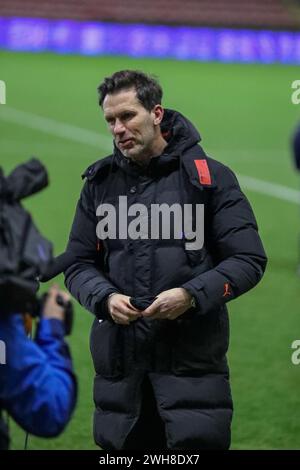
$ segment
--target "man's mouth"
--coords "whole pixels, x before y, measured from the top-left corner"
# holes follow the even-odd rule
[[[119,145],[124,149],[128,149],[132,147],[134,143],[134,140],[131,138],[127,139],[125,139],[119,142]]]

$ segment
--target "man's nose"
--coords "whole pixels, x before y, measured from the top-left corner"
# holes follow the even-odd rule
[[[117,135],[124,133],[125,129],[125,127],[121,121],[117,119],[116,120],[113,128],[113,132],[116,136]]]

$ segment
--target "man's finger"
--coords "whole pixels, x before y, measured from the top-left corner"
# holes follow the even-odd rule
[[[142,315],[148,317],[153,316],[160,313],[159,311],[160,305],[159,300],[157,299],[148,307],[142,313]]]
[[[115,323],[124,324],[129,325],[130,323],[128,317],[119,312],[116,312],[111,315]]]
[[[140,313],[140,310],[136,309],[130,302],[125,299],[122,299],[121,301],[116,304],[118,309],[122,309],[123,313],[128,312],[136,313]]]
[[[123,305],[118,307],[118,311],[123,315],[127,317],[134,318],[139,318],[140,316],[140,312],[138,311],[133,311],[127,308],[127,306]]]
[[[130,302],[130,301],[127,302],[126,300],[125,303],[128,308],[129,309],[135,312],[140,312],[140,310],[139,310],[133,306]]]

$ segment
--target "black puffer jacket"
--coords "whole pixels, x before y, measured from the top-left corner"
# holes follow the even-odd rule
[[[227,448],[230,440],[231,401],[226,356],[228,347],[229,331],[226,303],[255,286],[262,277],[266,264],[266,257],[258,232],[253,212],[234,175],[226,166],[208,157],[198,144],[200,137],[193,125],[179,113],[166,109],[162,130],[169,142],[162,156],[152,159],[146,170],[126,159],[115,149],[114,154],[90,166],[85,173],[86,180],[77,208],[68,247],[80,259],[66,271],[66,285],[75,298],[96,316],[91,335],[91,349],[96,372],[95,389],[95,440],[107,448],[121,448],[128,433],[136,420],[140,402],[138,391],[143,373],[149,370],[161,414],[167,426],[168,444],[171,448]],[[187,250],[185,238],[173,240],[159,239],[107,239],[100,243],[96,236],[96,210],[100,203],[111,203],[118,209],[119,196],[127,196],[128,207],[135,203],[142,203],[150,210],[151,204],[204,204],[204,244],[201,250]],[[153,297],[163,291],[176,287],[184,287],[192,293],[197,302],[197,309],[191,309],[174,321],[141,319],[124,327],[113,323],[107,314],[103,302],[110,293],[117,291],[140,300]],[[191,424],[199,411],[202,418],[198,427]],[[213,415],[213,421],[207,418],[208,409]],[[182,416],[181,410],[190,411],[190,415]]]
[[[9,446],[9,440],[8,427],[4,420],[2,416],[2,411],[0,407],[0,450],[8,450]]]

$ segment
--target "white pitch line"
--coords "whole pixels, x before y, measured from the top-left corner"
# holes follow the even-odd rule
[[[96,148],[106,150],[111,152],[113,147],[111,138],[105,135],[79,127],[47,118],[28,112],[21,111],[7,106],[1,106],[0,110],[0,119],[9,122],[47,133],[56,137],[61,137],[66,139],[96,147]]]
[[[47,118],[31,113],[12,108],[5,105],[0,107],[0,119],[16,124],[46,133],[52,135],[88,145],[111,152],[112,150],[112,143],[111,138],[103,134],[92,131],[79,127]],[[300,205],[300,191],[281,185],[239,174],[238,177],[240,183],[245,189]]]
[[[273,183],[247,176],[239,174],[237,174],[238,179],[240,184],[245,188],[251,191],[273,197],[282,200],[298,204],[300,204],[300,191],[281,185]]]

